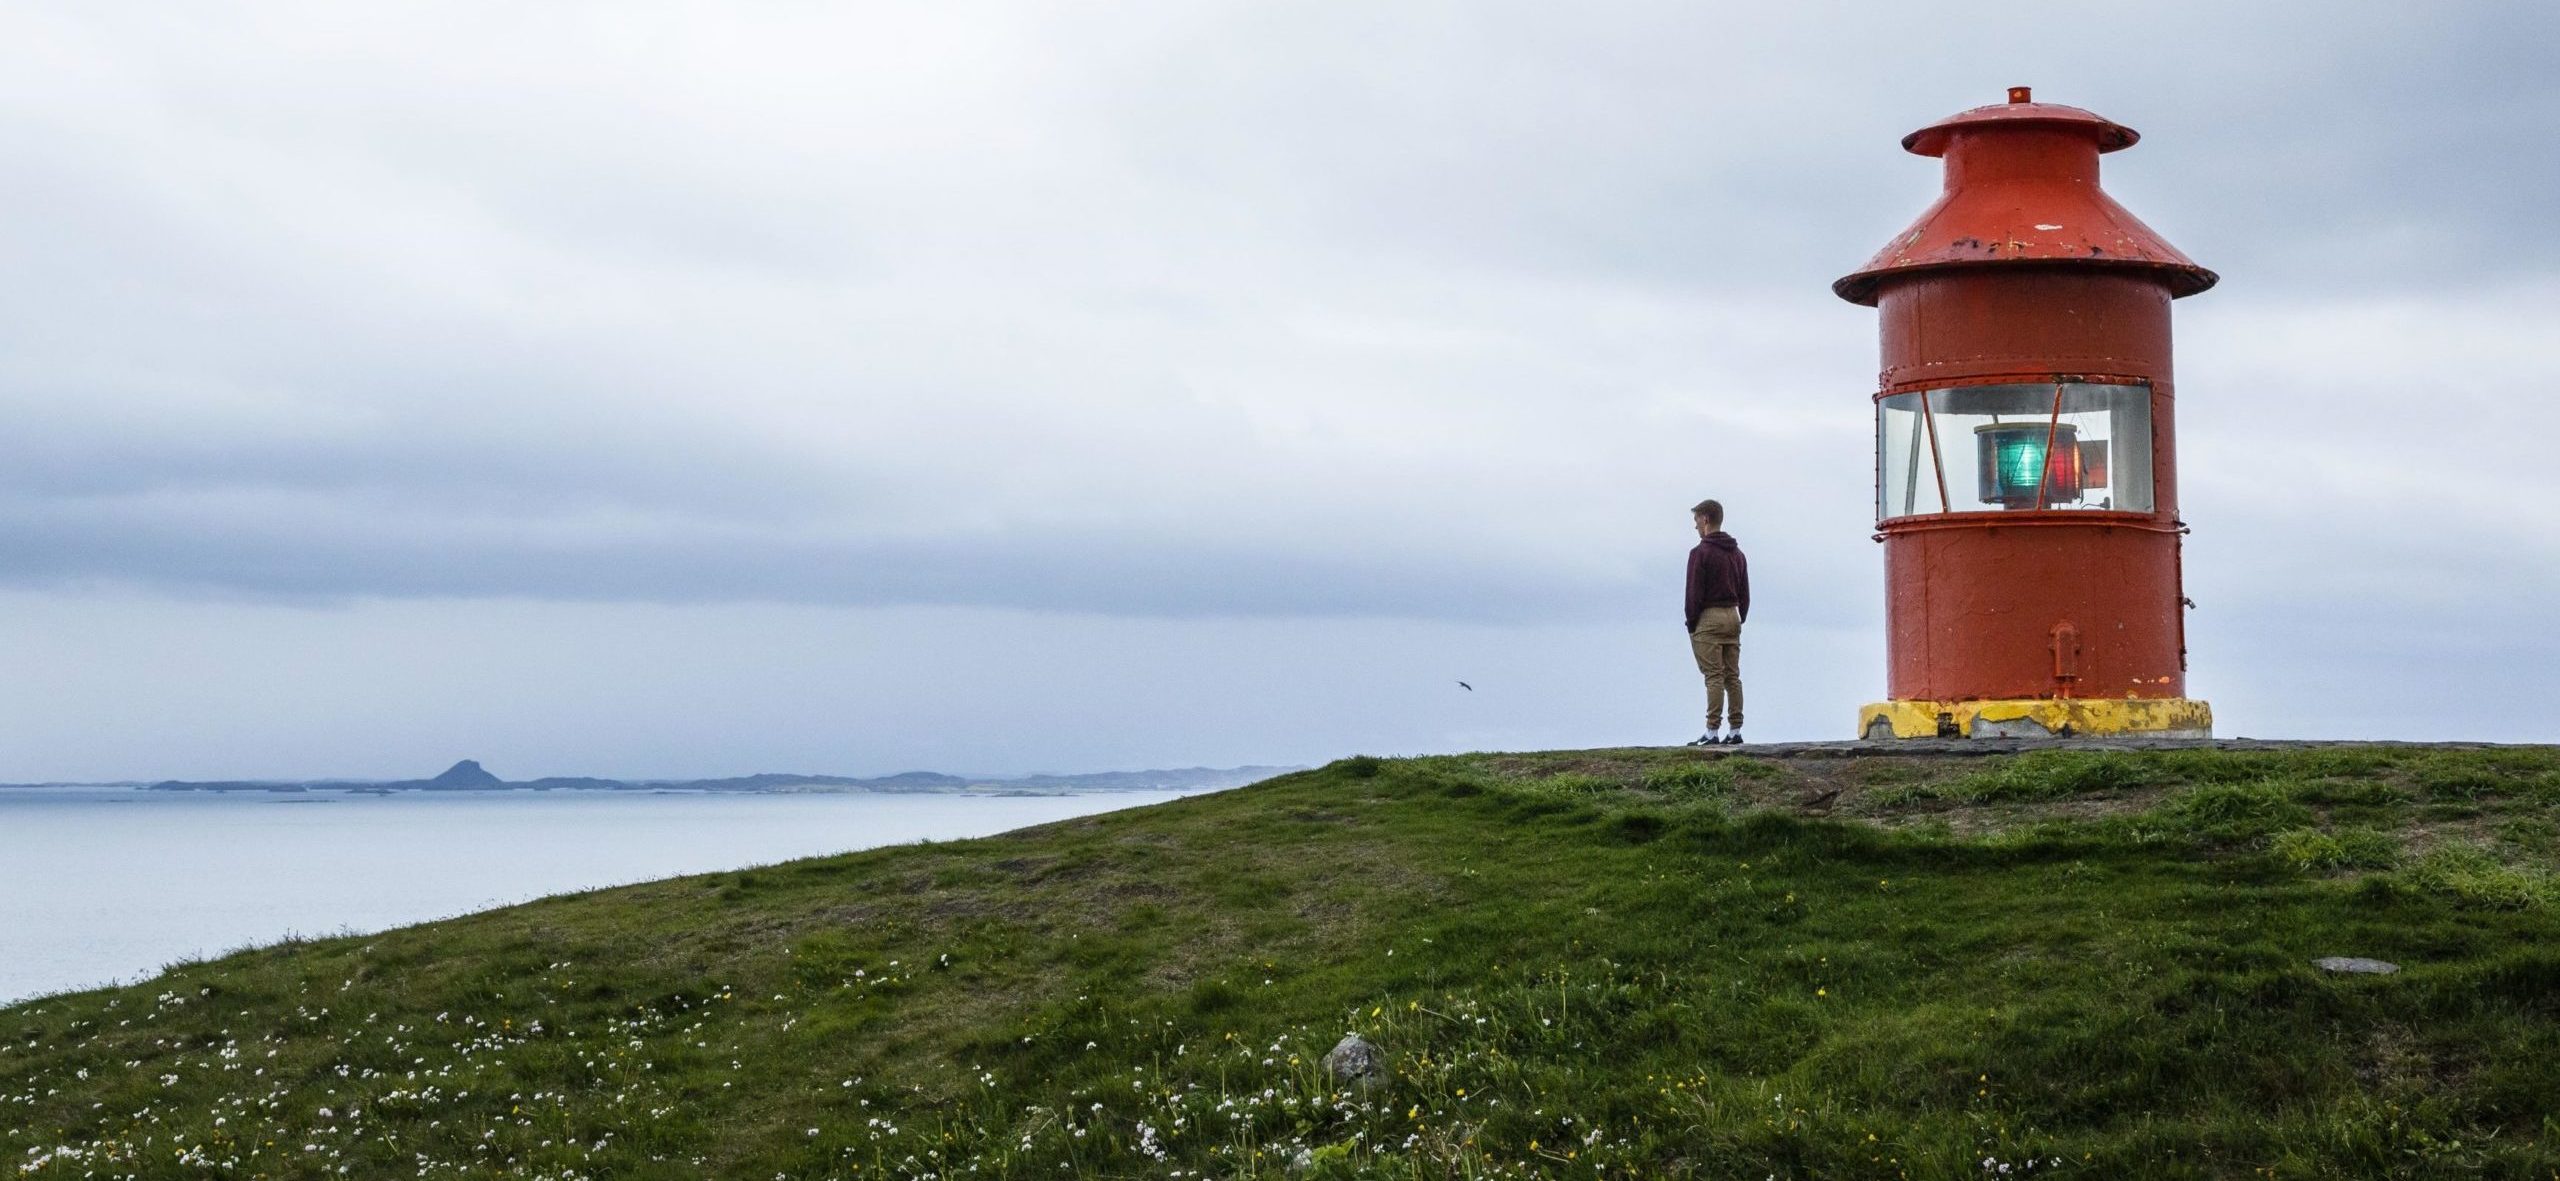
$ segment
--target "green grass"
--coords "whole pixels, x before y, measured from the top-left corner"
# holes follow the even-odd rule
[[[968,842],[900,847],[571,896],[373,936],[295,942],[173,968],[155,981],[0,1009],[0,1177],[178,1177],[1968,1177],[2535,1177],[2560,1173],[2560,915],[2551,881],[2560,752],[2374,748],[2263,752],[2052,752],[1990,759],[1778,759],[1668,749],[1347,761],[1251,788]],[[1381,1044],[1394,1073],[1373,1091],[1338,1090],[1316,1063],[1348,1031]],[[2308,962],[2329,954],[2391,958],[2407,969],[2390,977],[2325,977]]]
[[[2398,843],[2388,834],[2366,829],[2344,829],[2329,833],[2310,828],[2298,828],[2278,834],[2271,842],[2271,849],[2281,859],[2301,869],[2319,871],[2359,869],[2390,869],[2401,861],[2402,853]]]

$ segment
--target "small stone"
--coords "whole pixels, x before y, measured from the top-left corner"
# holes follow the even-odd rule
[[[2402,970],[2398,964],[2374,959],[2355,957],[2325,957],[2313,961],[2314,965],[2322,970],[2335,973],[2388,975]]]
[[[1322,1058],[1322,1065],[1337,1083],[1365,1088],[1387,1080],[1386,1055],[1379,1047],[1356,1034],[1348,1034]]]

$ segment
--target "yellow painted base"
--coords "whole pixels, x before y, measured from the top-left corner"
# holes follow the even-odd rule
[[[2212,716],[2209,703],[2188,699],[2009,699],[1946,702],[1934,701],[1890,701],[1861,707],[1858,733],[1867,740],[1950,737],[1979,738],[2118,737],[2211,738]]]

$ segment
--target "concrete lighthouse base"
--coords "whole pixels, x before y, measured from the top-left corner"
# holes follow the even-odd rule
[[[1858,733],[1866,740],[1964,737],[1992,739],[2117,736],[2200,739],[2211,738],[2212,712],[2206,701],[2179,699],[2021,699],[1954,701],[1892,701],[1865,705],[1860,712]]]

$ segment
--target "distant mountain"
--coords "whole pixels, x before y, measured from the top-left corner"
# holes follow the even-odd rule
[[[880,785],[895,785],[921,787],[946,786],[962,786],[968,782],[958,777],[935,772],[921,771],[899,773],[869,782]]]
[[[441,789],[461,789],[466,790],[494,788],[503,786],[503,781],[483,768],[476,760],[465,759],[458,762],[446,771],[429,781],[430,786]]]
[[[994,777],[967,777],[928,771],[912,771],[871,778],[769,772],[721,779],[631,781],[581,777],[551,777],[527,781],[505,781],[474,760],[465,758],[432,779],[381,781],[353,780],[285,781],[165,781],[149,785],[149,790],[302,792],[314,790],[383,791],[595,790],[654,791],[959,793],[966,792],[1059,793],[1073,791],[1147,790],[1210,790],[1239,786],[1302,768],[1257,766]]]
[[[1233,787],[1304,769],[1299,767],[1265,766],[1245,766],[1225,769],[1198,767],[1181,769],[1107,772],[1079,774],[1044,774],[1025,776],[1002,781],[1007,786],[1026,788],[1055,788],[1065,790],[1153,790]]]

